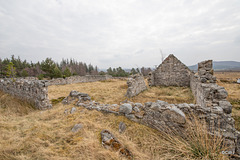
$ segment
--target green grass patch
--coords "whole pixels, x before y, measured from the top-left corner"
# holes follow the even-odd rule
[[[66,97],[60,97],[56,99],[51,99],[52,106],[53,105],[54,105],[60,102],[62,102],[62,100]]]

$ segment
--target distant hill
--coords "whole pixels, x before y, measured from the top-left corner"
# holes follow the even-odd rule
[[[213,69],[216,71],[223,71],[221,70],[225,71],[227,70],[236,71],[240,71],[240,62],[234,61],[213,61]],[[197,64],[195,65],[189,66],[188,65],[189,69],[193,70],[197,70],[198,69],[198,65]]]

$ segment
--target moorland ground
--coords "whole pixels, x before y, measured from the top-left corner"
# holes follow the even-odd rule
[[[135,159],[195,159],[194,152],[188,144],[180,139],[179,136],[171,137],[164,135],[157,131],[148,127],[132,122],[122,116],[116,116],[112,114],[106,114],[96,111],[89,111],[82,107],[77,107],[77,113],[65,115],[63,110],[72,108],[74,105],[63,105],[59,103],[54,104],[52,109],[45,111],[36,110],[30,105],[7,94],[0,92],[0,159],[79,159],[124,159],[124,157],[119,157],[118,153],[110,151],[103,148],[100,141],[100,133],[102,129],[109,129],[118,139],[122,143],[133,152]],[[59,86],[49,86],[49,96],[50,100],[56,99],[67,96],[71,90],[75,90],[87,93],[96,101],[100,103],[118,104],[126,99],[125,95],[127,88],[126,81],[122,80],[109,80],[109,81],[75,84]],[[189,88],[181,87],[152,87],[135,97],[128,100],[143,103],[149,101],[154,101],[158,99],[166,101],[170,103],[194,103],[193,97]],[[239,108],[240,96],[240,85],[234,82],[236,78],[240,78],[240,73],[216,73],[217,78],[223,78],[217,83],[226,88],[229,94],[228,99],[233,105],[233,113],[236,123],[236,128],[240,129],[240,112]],[[127,126],[127,130],[121,135],[118,131],[118,126],[121,121],[125,122]],[[71,132],[71,128],[78,123],[83,124],[83,129],[76,133]],[[228,159],[219,151],[211,153],[217,159]],[[210,145],[202,145],[205,146],[212,146]]]

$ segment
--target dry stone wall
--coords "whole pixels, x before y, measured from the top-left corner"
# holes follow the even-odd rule
[[[38,109],[43,110],[51,108],[52,106],[49,101],[48,96],[48,86],[51,85],[59,85],[75,83],[86,82],[91,82],[105,80],[112,78],[110,76],[90,75],[92,76],[75,76],[69,77],[65,79],[61,78],[48,81],[42,80],[38,80],[34,77],[21,78],[11,79],[10,78],[0,79],[0,90],[1,90],[6,93],[10,94],[16,97],[17,98],[25,100],[34,106]]]
[[[49,81],[48,80],[48,85],[62,85],[69,84],[78,83],[91,82],[100,81],[107,80],[112,78],[112,76],[108,75],[88,75],[84,76],[73,76],[65,78],[66,79],[62,78],[53,79]]]
[[[23,79],[14,79],[7,78],[3,79],[0,79],[0,90],[1,90],[6,93],[10,94],[17,97],[17,98],[25,100],[33,105],[38,109],[42,110],[51,108],[53,106],[49,103],[48,94],[48,90],[47,86],[46,81],[33,80]]]
[[[230,147],[229,151],[240,154],[240,133],[235,129],[234,124],[234,120],[231,115],[232,109],[232,105],[226,99],[228,95],[227,91],[222,87],[216,84],[216,77],[213,76],[212,61],[208,60],[202,62],[198,64],[198,71],[195,75],[191,75],[190,87],[195,98],[197,103],[200,107],[196,108],[195,112],[198,115],[200,115],[205,118],[206,122],[208,122],[209,127],[209,131],[213,133],[220,132],[219,134],[223,135],[228,143]],[[200,108],[201,108],[201,112],[196,112]]]
[[[147,87],[145,83],[144,78],[143,76],[139,74],[136,74],[132,76],[133,77],[128,78],[127,83],[128,87],[127,91],[126,96],[129,98],[133,97],[137,95],[141,92],[147,89]]]
[[[190,78],[191,72],[187,66],[185,65],[172,54],[170,54],[158,67],[156,70],[151,73],[150,73],[149,77],[148,82],[150,86],[189,86],[190,84]]]

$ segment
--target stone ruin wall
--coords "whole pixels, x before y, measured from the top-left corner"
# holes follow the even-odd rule
[[[20,99],[25,100],[36,107],[36,108],[41,110],[48,109],[52,107],[49,101],[48,96],[48,89],[46,81],[32,80],[32,77],[30,80],[26,79],[18,78],[16,79],[6,78],[4,79],[0,79],[0,90],[4,92],[12,95],[15,96]]]
[[[68,97],[65,98],[62,103],[65,104],[69,104],[73,103],[77,106],[80,106],[90,110],[95,110],[100,111],[106,113],[112,113],[118,115],[122,115],[130,120],[150,127],[155,129],[159,131],[168,132],[172,130],[184,134],[185,130],[185,126],[187,122],[187,117],[189,114],[190,118],[193,112],[197,117],[206,121],[209,127],[210,133],[214,133],[218,135],[222,134],[228,147],[228,153],[233,153],[240,155],[239,132],[236,131],[234,127],[234,121],[231,117],[231,115],[226,115],[222,110],[218,110],[212,109],[208,107],[203,107],[198,104],[189,104],[185,103],[181,104],[170,104],[166,102],[159,100],[155,102],[147,102],[143,105],[140,103],[126,102],[128,103],[121,103],[120,105],[114,104],[101,104],[92,100],[87,94],[75,91],[71,91]],[[72,111],[65,110],[64,113],[67,114],[72,114],[78,109],[74,107],[70,110]],[[221,129],[221,133],[218,133],[219,130],[213,130],[220,125]]]
[[[133,97],[137,95],[141,92],[147,89],[147,87],[145,83],[144,78],[143,76],[139,74],[136,74],[134,75],[130,78],[128,78],[127,83],[128,87],[127,91],[126,96],[129,98]]]
[[[112,78],[112,76],[108,75],[88,75],[84,76],[76,76],[66,77],[65,79],[63,78],[51,79],[53,80],[48,81],[48,85],[63,85],[67,84],[80,83],[90,82],[101,81],[107,80]]]
[[[169,55],[163,62],[155,71],[151,73],[148,80],[150,86],[190,86],[192,92],[194,96],[196,101],[196,105],[188,104],[177,104],[172,105],[183,111],[184,113],[188,114],[191,112],[196,114],[200,118],[205,119],[208,125],[209,131],[213,133],[219,132],[219,127],[222,136],[223,135],[227,143],[230,147],[229,151],[233,151],[231,152],[234,153],[240,154],[240,132],[235,129],[234,124],[234,120],[231,115],[232,110],[232,106],[229,101],[226,100],[228,94],[226,90],[222,87],[216,84],[216,77],[213,75],[212,60],[203,61],[198,64],[198,72],[195,74],[192,72],[173,55]],[[159,112],[153,112],[152,110],[148,110],[149,114],[145,115],[151,115],[145,121],[149,125],[153,127],[153,128],[157,128],[166,123],[166,122],[162,123],[160,119],[154,119],[154,117],[163,117],[160,115],[155,115]],[[154,105],[157,103],[153,103]],[[170,126],[172,125],[170,122]]]
[[[20,99],[25,100],[34,106],[38,109],[43,110],[48,109],[52,107],[49,101],[48,94],[48,86],[53,85],[59,85],[75,83],[86,82],[91,82],[105,80],[112,78],[110,76],[90,75],[92,76],[75,76],[69,77],[65,79],[61,78],[48,81],[44,80],[36,80],[38,79],[34,77],[18,78],[14,79],[8,78],[0,79],[0,90],[4,92],[12,95]]]
[[[195,98],[196,102],[199,106],[197,109],[201,108],[201,112],[194,112],[198,115],[205,119],[209,127],[209,131],[214,133],[219,132],[225,137],[225,139],[229,146],[231,146],[230,151],[240,154],[240,132],[235,129],[234,124],[234,120],[231,115],[232,109],[232,105],[226,99],[228,95],[227,91],[222,87],[216,84],[216,78],[213,74],[212,64],[212,60],[208,60],[202,62],[198,64],[198,72],[191,75],[190,86],[193,94]],[[218,131],[219,129],[220,127],[220,131]]]
[[[189,86],[190,84],[190,78],[191,72],[187,66],[185,65],[173,55],[171,53],[158,67],[154,72],[150,73],[149,77],[150,76],[148,81],[150,86]]]

